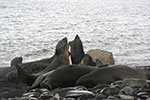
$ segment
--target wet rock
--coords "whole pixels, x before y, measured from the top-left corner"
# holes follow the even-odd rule
[[[40,93],[36,92],[27,92],[29,93],[25,93],[24,92],[23,97],[39,97]]]
[[[100,100],[108,98],[107,97],[107,96],[103,94],[100,94],[93,99],[94,100]]]
[[[66,99],[62,99],[65,100],[77,100],[74,98],[64,98]]]
[[[55,95],[56,93],[60,95],[58,96],[65,97],[69,91],[74,90],[86,90],[86,88],[82,86],[78,86],[76,87],[72,87],[62,88],[60,89],[58,88],[50,92]]]
[[[119,88],[115,87],[104,87],[106,88],[102,89],[100,93],[101,93],[107,96],[114,95],[115,95],[119,94],[120,90]]]
[[[146,100],[150,100],[150,97],[146,99]]]
[[[141,99],[146,99],[150,97],[147,95],[150,95],[146,92],[140,92],[137,94],[137,98],[138,97]]]
[[[110,52],[98,49],[94,49],[87,52],[87,54],[88,54],[92,57],[94,62],[99,61],[103,64],[101,65],[111,65],[115,64],[114,57],[113,59],[113,54]]]
[[[94,87],[87,90],[94,92],[95,94],[99,94],[102,89],[106,87],[110,87],[109,86],[108,84],[99,84]]]
[[[78,98],[82,100],[82,99],[86,100],[84,99],[91,99],[95,97],[95,96],[92,92],[84,90],[71,90],[73,91],[69,91],[66,96],[66,98]]]
[[[133,96],[125,95],[120,95],[121,99],[122,100],[134,100],[134,97]]]
[[[126,88],[125,86],[122,90],[121,88],[121,94],[129,95],[133,95],[134,91],[134,89],[128,86]]]
[[[40,96],[40,100],[51,99],[49,98],[55,97],[51,94],[46,93],[48,92],[43,92]]]
[[[20,100],[29,100],[29,97],[21,97]]]
[[[102,89],[100,93],[101,93],[107,96],[111,95],[112,92],[110,87],[104,87],[106,88]]]
[[[149,87],[148,82],[147,84],[146,80],[138,79],[124,79],[122,85],[123,86],[129,86],[133,88],[147,87]]]
[[[108,96],[107,100],[121,100],[121,99],[114,96]]]
[[[38,99],[34,97],[30,97],[29,100],[38,100]]]

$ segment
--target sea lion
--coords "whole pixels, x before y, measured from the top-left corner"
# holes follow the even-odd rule
[[[64,66],[57,69],[52,73],[49,75],[42,81],[41,86],[44,87],[45,87],[51,90],[52,89],[58,88],[59,87],[64,88],[62,87],[67,87],[74,86],[77,80],[82,76],[96,69],[95,67],[80,65],[79,66],[73,65],[67,65],[69,66]]]
[[[81,62],[81,64],[83,64],[91,66],[96,66],[96,64],[93,60],[91,56],[89,54],[85,54]]]
[[[77,85],[82,85],[90,88],[97,85],[99,83],[111,83],[115,81],[124,79],[125,78],[130,78],[143,79],[147,79],[146,75],[140,70],[133,68],[123,65],[113,65],[109,67],[98,68],[100,69],[95,70],[90,73],[87,74],[79,78],[76,84]]]
[[[24,68],[21,68],[20,64],[19,64],[15,66],[17,70],[17,71],[19,74],[17,76],[13,75],[15,77],[12,77],[12,75],[9,77],[7,77],[9,81],[14,82],[21,82],[30,86],[31,86],[36,79],[37,78],[41,75],[46,74],[46,73],[55,69],[56,69],[62,65],[68,65],[69,63],[69,53],[68,49],[69,45],[68,44],[66,36],[65,38],[64,38],[57,43],[55,53],[55,57],[54,59],[45,69],[38,73],[34,74],[30,74],[28,73],[24,70],[22,69]]]
[[[12,59],[11,62],[11,66],[14,66],[18,64],[22,63],[23,58],[21,57],[16,57]]]
[[[71,58],[72,64],[79,64],[84,56],[85,54],[83,48],[82,42],[79,36],[77,35],[76,35],[74,40],[70,42],[69,43],[70,47],[71,45]]]
[[[69,47],[66,36],[65,39],[64,37],[61,41],[60,40],[56,46],[55,57],[53,61],[43,70],[40,72],[34,75],[38,75],[38,76],[46,73],[55,69],[59,67],[59,66],[66,65],[70,64],[69,59],[69,50],[68,52]]]

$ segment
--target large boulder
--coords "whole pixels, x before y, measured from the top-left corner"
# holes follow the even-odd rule
[[[93,59],[93,61],[97,63],[98,61],[99,65],[101,63],[103,65],[111,65],[115,64],[114,57],[113,59],[113,54],[110,52],[98,49],[92,49],[94,50],[90,50],[86,53],[89,54]]]

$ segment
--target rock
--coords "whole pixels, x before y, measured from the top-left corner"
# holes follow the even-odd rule
[[[34,97],[30,97],[29,100],[38,100],[38,99]]]
[[[66,98],[77,98],[86,100],[87,99],[91,99],[95,97],[95,96],[92,92],[85,90],[72,90],[71,92],[70,90],[66,96]]]
[[[128,86],[126,88],[125,86],[122,90],[121,88],[121,94],[129,95],[133,95],[134,91],[134,89]]]
[[[88,54],[92,57],[94,62],[98,62],[98,61],[102,63],[102,65],[111,65],[115,64],[114,57],[113,59],[113,54],[110,52],[98,49],[94,49],[87,52],[87,54]]]
[[[66,99],[62,99],[65,100],[77,100],[73,98],[64,98]]]
[[[25,93],[24,92],[23,97],[39,97],[40,94],[37,92],[27,92],[29,93]]]
[[[107,96],[103,94],[100,94],[93,99],[94,100],[100,100],[108,98],[107,97]]]
[[[146,99],[150,97],[147,95],[150,95],[146,92],[140,92],[137,94],[137,98],[138,97],[141,99]]]
[[[147,80],[139,79],[133,79],[129,78],[131,79],[124,79],[122,85],[123,86],[130,86],[132,88],[136,88],[145,87],[149,87],[149,84],[145,81]]]
[[[125,95],[120,95],[121,99],[122,100],[134,100],[134,97],[133,96]]]
[[[40,100],[51,99],[49,98],[55,97],[51,94],[46,93],[48,92],[43,92],[40,96]]]
[[[114,96],[108,96],[107,100],[119,100],[121,99]]]
[[[150,97],[146,99],[146,100],[150,100]]]
[[[100,93],[101,93],[107,96],[111,95],[112,91],[111,93],[111,88],[109,87],[104,87],[106,88],[102,89]]]
[[[69,87],[58,89],[58,88],[50,92],[55,95],[56,93],[60,95],[58,96],[65,97],[69,91],[74,90],[86,90],[86,88],[82,86],[79,86],[75,87]]]
[[[106,88],[102,89],[100,93],[101,93],[107,96],[114,95],[120,94],[118,93],[120,92],[119,88],[115,87],[104,87]]]

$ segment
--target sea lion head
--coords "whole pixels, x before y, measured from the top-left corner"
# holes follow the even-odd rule
[[[69,46],[67,38],[66,37],[64,38],[57,43],[56,48],[55,55],[59,56],[62,55],[63,55],[68,62],[69,64],[69,49],[68,51],[69,47]]]
[[[22,63],[23,58],[21,57],[16,57],[12,59],[11,62],[11,66],[14,66],[18,64]]]
[[[84,52],[82,42],[79,36],[77,35],[76,35],[74,40],[70,42],[69,43],[70,47],[71,45],[71,56],[72,64],[79,64],[84,56],[85,53]]]

